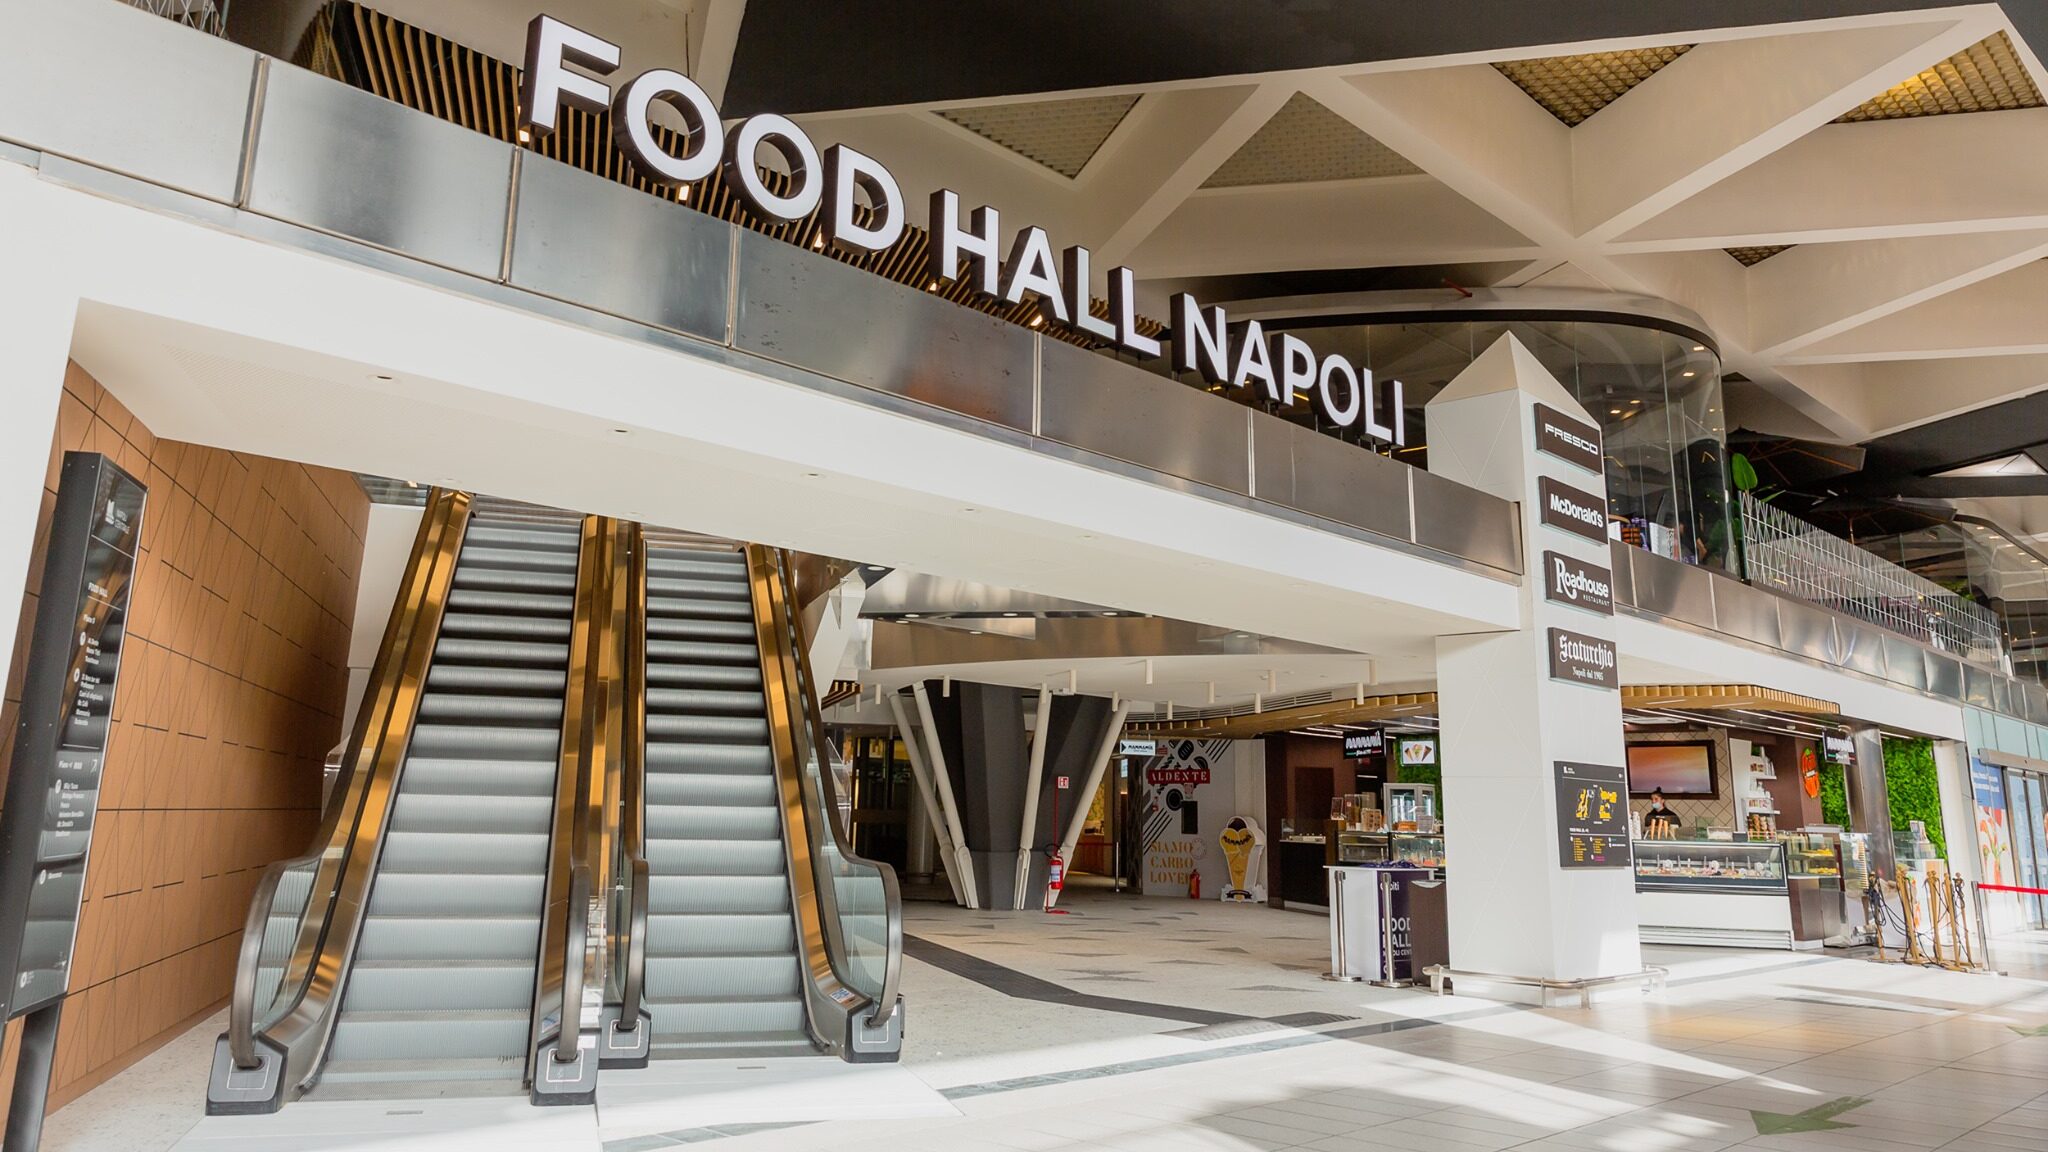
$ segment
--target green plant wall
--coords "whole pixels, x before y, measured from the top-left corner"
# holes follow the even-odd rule
[[[1851,826],[1847,803],[1845,770],[1842,765],[1824,763],[1819,766],[1820,803],[1822,808],[1823,822],[1846,829]]]
[[[1935,762],[1931,740],[1901,740],[1885,739],[1883,743],[1886,788],[1893,830],[1905,830],[1913,819],[1924,822],[1928,838],[1935,850],[1943,859],[1947,858]]]

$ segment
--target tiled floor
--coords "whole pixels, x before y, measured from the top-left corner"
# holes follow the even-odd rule
[[[946,1152],[1072,1149],[1406,1149],[1481,1152],[1512,1148],[1634,1152],[1705,1152],[1716,1149],[2003,1152],[2048,1149],[2048,937],[2003,941],[1996,956],[2008,977],[1968,975],[1808,954],[1655,949],[1650,960],[1672,967],[1670,987],[1653,998],[1630,993],[1590,1008],[1549,1010],[1324,982],[1326,921],[1301,913],[1075,892],[1070,916],[988,916],[941,905],[912,905],[905,991],[911,1005],[905,1055],[889,1094],[875,1093],[857,1117],[819,1121],[769,1100],[710,1099],[705,1124],[632,1128],[603,1109],[567,1147],[639,1152],[705,1142],[721,1151]],[[197,1122],[204,1067],[167,1050],[53,1117],[45,1147],[58,1152],[168,1148]],[[450,1131],[433,1136],[434,1149],[505,1147]],[[289,1148],[395,1148],[381,1139],[352,1145],[327,1139]]]

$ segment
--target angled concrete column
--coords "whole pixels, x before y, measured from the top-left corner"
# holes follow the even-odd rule
[[[1451,966],[1462,970],[1565,980],[1621,974],[1641,970],[1625,783],[1606,791],[1595,785],[1625,764],[1611,603],[1605,528],[1606,494],[1596,422],[1513,336],[1503,336],[1427,406],[1430,471],[1520,504],[1525,563],[1518,631],[1438,638],[1437,646]],[[1560,806],[1589,786],[1589,822],[1613,796],[1606,836],[1563,836],[1563,826],[1577,815]],[[1571,574],[1555,594],[1545,590],[1560,559]],[[1489,993],[1533,999],[1533,990],[1495,984]],[[1538,419],[1539,403],[1555,413]]]
[[[932,680],[922,686],[932,714],[932,733],[943,756],[959,809],[966,856],[974,872],[973,890],[979,907],[1000,910],[1037,907],[1049,854],[1068,827],[1075,807],[1087,803],[1083,788],[1115,711],[1107,698],[1062,695],[1051,698],[1042,731],[1028,735],[1024,721],[1027,699],[1024,689],[956,681],[948,687]],[[1032,843],[1021,843],[1026,800],[1036,796]],[[1017,885],[1019,856],[1027,862],[1024,885]],[[1038,764],[1038,788],[1031,788],[1031,767]],[[1056,780],[1067,776],[1071,788],[1058,790]],[[1032,739],[1043,742],[1040,755],[1032,754]]]

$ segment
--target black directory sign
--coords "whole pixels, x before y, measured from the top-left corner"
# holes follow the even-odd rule
[[[1556,481],[1547,476],[1538,476],[1538,491],[1542,523],[1603,544],[1607,539],[1607,515],[1604,500],[1596,495]]]
[[[1619,868],[1629,866],[1630,813],[1627,804],[1626,770],[1620,765],[1599,765],[1560,761],[1554,762],[1560,866],[1567,868]]]
[[[1604,639],[1554,627],[1548,630],[1549,674],[1552,679],[1595,687],[1618,689],[1618,653],[1614,643]]]
[[[1343,752],[1345,759],[1362,759],[1382,755],[1385,750],[1385,739],[1384,728],[1368,728],[1367,729],[1346,731],[1343,736]]]
[[[1541,555],[1545,594],[1547,600],[1606,616],[1613,615],[1612,578],[1609,569],[1547,550]]]
[[[1600,430],[1592,424],[1569,417],[1546,405],[1539,403],[1534,406],[1535,428],[1535,447],[1540,451],[1596,473],[1603,472],[1603,462]]]
[[[115,696],[146,492],[143,486],[100,454],[73,452],[65,456],[24,682],[22,710],[0,826],[0,944],[8,960],[7,1016],[17,1016],[61,998],[68,988],[71,958]]]

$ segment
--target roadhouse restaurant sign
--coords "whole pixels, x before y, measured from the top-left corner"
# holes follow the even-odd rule
[[[820,151],[801,126],[779,113],[757,113],[727,128],[708,94],[685,74],[666,68],[650,69],[618,87],[608,81],[622,60],[620,46],[543,14],[530,22],[520,94],[519,127],[536,142],[556,129],[564,105],[594,114],[611,113],[612,141],[639,175],[663,187],[694,183],[720,171],[750,209],[763,218],[792,224],[818,213],[823,240],[841,251],[878,252],[896,244],[907,227],[904,193],[884,164],[840,143]],[[930,195],[928,269],[931,279],[947,284],[964,279],[983,297],[1015,305],[1033,299],[1048,323],[1144,358],[1162,355],[1161,341],[1139,332],[1134,271],[1120,265],[1107,273],[1108,318],[1090,313],[1091,252],[1078,244],[1056,252],[1045,229],[1027,225],[1004,242],[998,210],[983,204],[964,214],[959,194],[942,187]],[[1222,307],[1204,307],[1188,292],[1171,297],[1174,372],[1198,374],[1207,384],[1261,389],[1268,400],[1287,407],[1304,394],[1325,422],[1386,444],[1407,444],[1401,381],[1376,382],[1370,369],[1332,353],[1319,358],[1305,341],[1287,332],[1267,336],[1257,319],[1232,325]],[[668,106],[684,123],[684,154],[667,151],[657,141],[650,118],[656,104]],[[770,189],[756,162],[763,147],[780,157],[790,176],[786,191]]]

